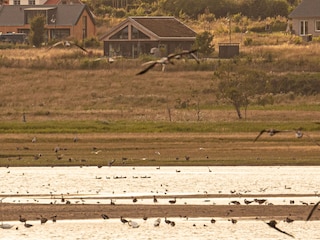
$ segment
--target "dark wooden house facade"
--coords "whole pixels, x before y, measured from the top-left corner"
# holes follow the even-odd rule
[[[110,30],[99,39],[104,42],[104,55],[112,57],[117,56],[121,56],[129,58],[135,58],[142,54],[153,54],[163,56],[176,51],[185,50],[190,50],[195,41],[196,33],[190,28],[173,17],[130,17]]]

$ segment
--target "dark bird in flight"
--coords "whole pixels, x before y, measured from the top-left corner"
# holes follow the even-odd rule
[[[49,47],[48,50],[49,50],[60,45],[64,46],[65,47],[69,47],[73,46],[73,45],[77,47],[83,51],[87,53],[89,52],[87,50],[76,43],[72,41],[60,41],[56,43]]]
[[[171,54],[170,54],[167,56],[157,60],[147,62],[142,64],[142,66],[148,66],[142,70],[135,75],[141,75],[147,72],[151,69],[158,64],[159,64],[163,67],[162,68],[163,73],[167,64],[171,64],[174,65],[173,59],[179,59],[183,56],[185,55],[189,55],[193,58],[194,58],[199,65],[200,61],[194,53],[198,50],[191,50],[189,51],[183,51],[179,53]]]
[[[254,140],[253,142],[257,141],[260,136],[264,133],[268,133],[271,137],[272,136],[278,133],[283,132],[289,132],[288,130],[284,130],[268,129],[264,129],[260,131],[260,132]]]
[[[308,216],[306,220],[307,221],[309,221],[312,216],[314,212],[317,208],[320,203],[320,201],[318,201],[313,207]]]
[[[274,220],[272,220],[266,223],[272,228],[276,229],[278,231],[291,237],[294,238],[294,236],[282,230],[277,227],[276,228],[277,222]]]

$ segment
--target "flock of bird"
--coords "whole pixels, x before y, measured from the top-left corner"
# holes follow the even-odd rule
[[[157,65],[161,65],[162,67],[162,72],[164,72],[167,64],[175,65],[173,60],[175,60],[180,59],[185,56],[189,56],[195,60],[198,64],[200,64],[200,60],[199,59],[196,55],[197,49],[192,49],[194,50],[184,50],[180,52],[176,53],[172,53],[166,56],[156,60],[150,61],[147,62],[142,64],[142,66],[146,66],[145,68],[136,74],[136,75],[140,75],[144,74]],[[53,48],[61,46],[64,47],[70,47],[74,46],[80,49],[84,52],[89,55],[92,55],[92,52],[86,49],[75,42],[73,41],[66,40],[62,40],[52,45],[47,49],[48,51],[52,49]],[[104,60],[108,63],[113,63],[116,59],[112,57],[103,56],[95,59],[94,58],[94,62]]]
[[[276,134],[286,132],[294,132],[296,138],[302,138],[304,136],[308,137],[312,142],[319,146],[320,146],[320,144],[317,142],[311,137],[307,134],[303,132],[303,128],[300,127],[300,128],[292,130],[279,130],[271,128],[272,129],[265,129],[261,130],[254,140],[253,142],[255,142],[265,133],[269,134],[269,136],[274,136]]]
[[[275,220],[271,220],[267,222],[264,222],[270,227],[290,237],[294,238],[295,237],[291,234],[287,232],[282,230],[278,227],[277,226],[278,222]],[[134,228],[139,228],[140,226],[141,225],[137,222],[132,220],[125,219],[122,215],[119,220],[124,224],[128,224],[129,227]],[[309,213],[306,219],[306,222],[310,220],[313,214],[318,207],[320,203],[320,201],[318,201],[313,207]],[[19,219],[19,221],[24,224],[24,227],[28,228],[33,227],[33,224],[31,224],[27,223],[27,219],[23,217],[20,214]],[[5,229],[10,229],[14,227],[14,225],[6,223],[0,223],[0,228]],[[173,227],[177,226],[176,225],[176,222],[168,219],[165,216],[164,221],[165,223]],[[154,220],[153,225],[155,227],[159,227],[161,223],[162,222],[160,217]],[[46,223],[49,220],[41,215],[40,215],[39,219],[41,225]],[[227,220],[232,222],[232,224],[235,224],[239,221],[235,218],[231,218]],[[103,213],[104,214],[101,214],[102,219],[106,220],[110,219],[108,215]],[[288,217],[287,218],[282,221],[289,223],[292,223],[294,220]],[[56,214],[55,216],[50,217],[52,218],[52,222],[55,223],[57,218]],[[212,224],[216,223],[216,221],[213,217],[210,221],[211,225]],[[142,220],[147,221],[148,217],[144,216]],[[187,215],[183,218],[188,219]],[[194,228],[197,224],[193,224]],[[208,225],[204,224],[204,228]],[[16,226],[16,230],[20,229]]]

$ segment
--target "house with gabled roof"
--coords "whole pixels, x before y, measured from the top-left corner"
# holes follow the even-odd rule
[[[30,21],[35,16],[41,14],[45,17],[45,28],[46,32],[45,36],[47,41],[55,39],[63,39],[70,38],[76,40],[82,40],[86,38],[90,38],[96,36],[96,29],[94,17],[88,7],[85,5],[80,4],[68,5],[60,4],[62,5],[6,5],[0,6],[0,33],[26,33],[28,36],[30,29]]]
[[[100,37],[100,40],[104,42],[104,55],[112,57],[113,56],[122,56],[130,58],[135,58],[142,54],[156,53],[160,56],[164,56],[170,53],[172,53],[178,50],[190,50],[196,39],[196,32],[175,18],[173,17],[155,16],[151,17],[130,17],[116,26]]]
[[[292,20],[292,29],[295,34],[301,36],[306,36],[310,34],[314,36],[320,36],[320,0],[303,0],[300,5],[299,5],[289,14],[289,18],[293,19]]]

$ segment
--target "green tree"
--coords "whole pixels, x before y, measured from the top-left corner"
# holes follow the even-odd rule
[[[45,23],[45,17],[42,15],[37,15],[31,19],[30,26],[30,36],[29,34],[30,39],[30,43],[36,47],[40,47],[43,42],[44,42],[44,38],[45,28],[44,29]]]
[[[196,49],[198,49],[198,53],[202,55],[207,57],[211,55],[214,52],[215,48],[213,42],[214,35],[207,31],[204,31],[196,36],[195,44],[194,44]]]

